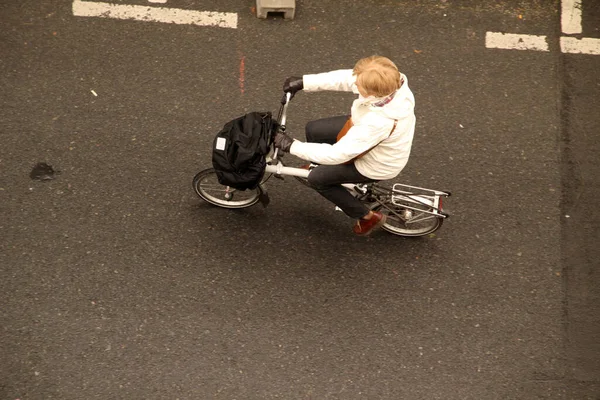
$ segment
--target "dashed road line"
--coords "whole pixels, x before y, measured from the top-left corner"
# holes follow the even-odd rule
[[[560,40],[561,51],[564,53],[596,55],[600,55],[600,39],[592,38],[586,38],[578,39],[574,37],[561,37]]]
[[[542,51],[549,51],[549,49],[546,36],[531,35],[523,35],[488,31],[486,34],[486,47],[489,48]],[[561,25],[562,33],[566,35],[578,35],[582,33],[582,0],[561,0]],[[584,37],[585,38],[579,38],[567,36],[560,36],[560,48],[562,53],[596,55],[600,55],[600,39]]]
[[[549,51],[549,49],[546,36],[542,36],[506,33],[494,32],[486,32],[486,47],[489,48],[522,50]]]
[[[156,22],[180,24],[187,24],[205,26],[212,26],[226,28],[237,28],[237,22],[238,18],[237,13],[214,12],[189,10],[163,7],[152,7],[133,5],[121,5],[102,2],[98,2],[75,0],[72,8],[74,16],[111,18],[127,20],[135,20],[149,22]]]
[[[563,34],[578,34],[582,33],[582,0],[562,0],[561,5],[561,26]]]

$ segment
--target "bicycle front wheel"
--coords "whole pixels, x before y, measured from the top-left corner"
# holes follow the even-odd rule
[[[197,195],[209,203],[221,207],[231,209],[237,209],[250,207],[259,201],[260,191],[258,187],[255,189],[249,189],[244,191],[235,189],[231,187],[220,184],[217,177],[216,171],[212,168],[199,172],[193,179],[193,187]]]

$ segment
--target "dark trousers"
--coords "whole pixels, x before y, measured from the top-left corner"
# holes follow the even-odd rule
[[[376,181],[360,174],[353,163],[348,164],[330,165],[321,165],[313,169],[308,176],[308,181],[312,187],[324,197],[336,205],[347,215],[352,218],[358,219],[368,214],[369,210],[366,206],[357,199],[345,188],[340,184],[345,183],[366,183]],[[343,127],[349,116],[345,116],[331,117],[309,122],[306,126],[306,136],[307,142],[325,143],[334,144],[338,133]]]

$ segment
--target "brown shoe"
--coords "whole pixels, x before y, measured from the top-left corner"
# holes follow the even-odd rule
[[[358,235],[363,236],[369,235],[371,233],[375,230],[379,228],[385,223],[386,219],[386,215],[374,210],[372,217],[368,220],[364,219],[359,219],[356,224],[353,228],[353,232]]]

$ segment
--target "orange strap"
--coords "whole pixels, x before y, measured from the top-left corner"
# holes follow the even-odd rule
[[[346,164],[354,162],[357,159],[362,157],[378,145],[384,140],[390,137],[394,131],[397,125],[398,120],[394,120],[394,125],[389,135],[384,139],[378,143],[362,153],[347,162],[346,163]],[[340,131],[337,135],[336,143],[340,141],[342,137],[344,137],[353,125],[351,118],[348,118],[347,122],[344,125]]]
[[[353,125],[352,119],[350,118],[349,117],[347,121],[344,125],[340,131],[337,135],[336,143],[337,142],[339,142],[343,136],[345,136],[349,130]]]

